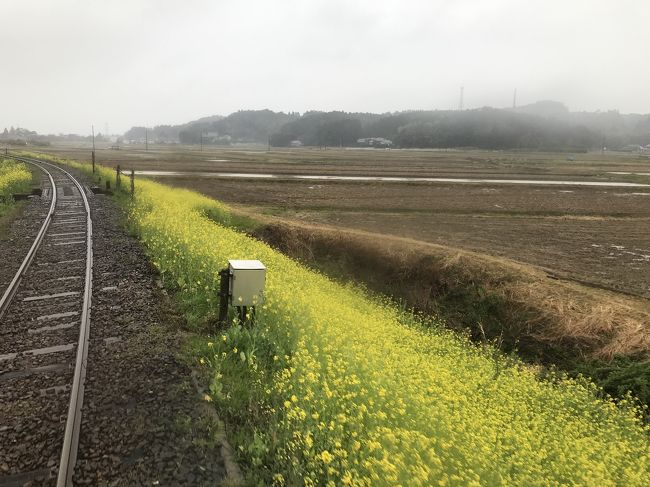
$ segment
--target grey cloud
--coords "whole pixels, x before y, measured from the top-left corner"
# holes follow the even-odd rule
[[[547,98],[563,101],[573,110],[618,109],[623,112],[650,112],[650,62],[650,4],[643,0],[604,1],[432,0],[289,1],[127,0],[118,1],[78,0],[3,0],[0,4],[0,88],[4,95],[0,110],[0,126],[19,125],[43,132],[88,132],[91,122],[101,127],[106,121],[114,131],[122,131],[135,124],[177,123],[213,113],[226,114],[240,108],[268,108],[279,110],[335,109],[380,112],[406,109],[455,108],[460,85],[465,85],[466,107],[509,106],[516,86],[521,104]]]

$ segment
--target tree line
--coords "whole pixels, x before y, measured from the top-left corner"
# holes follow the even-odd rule
[[[281,147],[294,145],[317,146],[349,146],[367,145],[367,141],[379,138],[392,142],[392,147],[411,148],[469,148],[492,149],[568,150],[573,151],[594,149],[604,147],[621,148],[634,144],[645,146],[650,143],[650,115],[624,115],[615,111],[603,112],[571,112],[560,102],[544,101],[514,109],[485,108],[460,111],[456,110],[408,111],[381,114],[365,113],[308,111],[303,114],[278,112],[267,110],[242,110],[223,117],[217,116],[207,117],[181,125],[160,125],[147,130],[149,142],[228,145],[240,143],[258,143]],[[124,134],[125,140],[144,141],[145,127],[134,127]]]

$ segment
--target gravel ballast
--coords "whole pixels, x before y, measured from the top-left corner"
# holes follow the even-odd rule
[[[179,356],[187,335],[183,328],[184,322],[176,310],[172,300],[161,287],[155,270],[150,264],[139,242],[125,231],[122,212],[109,196],[94,195],[88,191],[94,230],[94,258],[90,342],[78,458],[73,480],[76,485],[218,485],[229,479],[222,453],[223,447],[218,419],[208,414],[193,382],[191,369]],[[7,238],[1,241],[0,257],[6,261],[20,262],[41,222],[44,204],[35,197],[24,207],[23,216],[12,223]],[[52,475],[30,481],[24,485],[54,485],[54,471],[59,465],[51,465]],[[1,266],[2,293],[13,272],[10,266]],[[21,420],[4,410],[0,427]],[[48,445],[9,445],[17,451]],[[4,478],[12,473],[0,470],[0,486]],[[82,183],[87,182],[83,175],[74,173]]]

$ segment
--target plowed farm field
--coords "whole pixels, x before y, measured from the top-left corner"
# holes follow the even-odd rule
[[[225,149],[158,146],[117,150],[99,149],[96,155],[99,163],[137,171],[171,185],[191,188],[235,206],[295,220],[401,236],[502,257],[544,268],[550,275],[650,299],[650,157],[642,154],[622,153],[553,154],[515,152],[315,149],[267,150],[256,148]],[[88,149],[48,148],[49,153],[89,161],[90,153]]]

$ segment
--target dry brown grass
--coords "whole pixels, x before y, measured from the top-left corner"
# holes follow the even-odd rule
[[[499,339],[507,347],[519,348],[526,355],[552,361],[557,354],[609,360],[616,355],[641,358],[650,356],[650,305],[648,301],[563,280],[551,276],[543,269],[509,260],[404,238],[302,223],[236,210],[263,223],[254,234],[292,257],[332,274],[364,282],[370,289],[391,295],[419,311],[441,315],[451,326],[470,329],[477,338]]]

